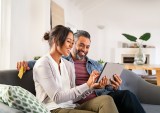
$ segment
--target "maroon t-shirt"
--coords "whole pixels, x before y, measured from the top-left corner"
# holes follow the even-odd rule
[[[74,60],[75,69],[76,79],[76,84],[77,86],[83,84],[87,82],[90,75],[88,73],[86,67],[86,61],[84,61]],[[93,93],[88,96],[84,99],[82,99],[76,103],[78,103],[81,104],[91,99],[96,97],[96,95],[94,91]]]

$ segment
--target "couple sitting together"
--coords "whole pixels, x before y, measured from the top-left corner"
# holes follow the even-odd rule
[[[87,57],[91,42],[90,35],[87,31],[79,30],[74,34],[70,29],[66,27],[61,25],[57,25],[49,32],[44,34],[44,39],[48,41],[50,48],[49,53],[40,58],[38,61],[20,62],[17,63],[17,69],[20,69],[22,65],[26,70],[33,68],[33,77],[35,85],[36,95],[40,102],[44,103],[49,110],[53,113],[119,113],[145,113],[145,112],[136,96],[131,92],[127,90],[120,90],[120,86],[122,82],[122,80],[119,75],[114,75],[114,80],[110,80],[110,85],[106,76],[101,81],[97,83],[96,81],[103,67],[98,62],[91,59]]]

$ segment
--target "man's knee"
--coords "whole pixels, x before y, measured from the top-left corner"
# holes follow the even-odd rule
[[[128,96],[135,96],[135,94],[128,90],[124,90],[124,94]]]
[[[137,98],[135,94],[128,90],[124,90],[123,93],[123,99],[124,97],[126,101],[132,101],[136,99],[137,99]]]

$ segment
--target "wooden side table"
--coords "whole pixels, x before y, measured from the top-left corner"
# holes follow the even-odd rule
[[[124,64],[124,68],[130,70],[134,70],[132,69],[139,70],[148,70],[151,75],[151,71],[154,70],[156,71],[157,83],[158,86],[160,86],[160,65],[156,65],[146,64],[142,65],[128,64]]]

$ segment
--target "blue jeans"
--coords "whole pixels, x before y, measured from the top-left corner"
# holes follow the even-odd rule
[[[118,90],[114,92],[111,92],[107,95],[109,95],[113,98],[119,112],[120,113],[145,113],[144,109],[143,108],[140,103],[140,102],[136,96],[131,92],[127,90]]]

